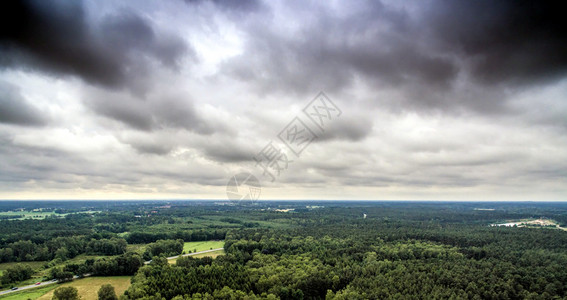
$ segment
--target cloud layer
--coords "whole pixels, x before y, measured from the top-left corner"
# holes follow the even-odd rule
[[[390,199],[565,200],[567,189],[566,123],[567,65],[565,22],[557,3],[550,1],[457,1],[437,0],[404,2],[382,1],[319,2],[315,1],[152,1],[104,3],[93,1],[10,1],[0,5],[0,198],[224,198],[224,185],[236,172],[253,171],[263,183],[266,198],[361,199]],[[312,127],[318,138],[298,157],[287,151],[291,161],[273,184],[252,159],[271,141],[285,151],[277,135],[319,91],[324,91],[344,113],[323,131]]]

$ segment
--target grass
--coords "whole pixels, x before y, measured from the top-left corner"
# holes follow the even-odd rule
[[[184,245],[183,249],[184,253],[196,252],[208,250],[212,249],[221,248],[224,246],[224,241],[199,241],[197,242],[185,242]]]
[[[11,293],[5,296],[0,296],[0,300],[25,300],[30,299],[35,300],[56,288],[60,286],[56,284],[52,284],[43,287],[33,288],[35,289],[21,290],[23,291]]]
[[[111,277],[89,277],[72,281],[67,283],[59,284],[55,285],[58,287],[73,286],[77,289],[82,300],[94,300],[98,299],[97,293],[100,288],[103,284],[111,284],[115,289],[117,296],[122,295],[126,289],[130,286],[130,276],[115,276]],[[53,296],[54,289],[52,289],[37,298],[33,298],[31,299],[46,300],[50,300]]]
[[[126,249],[128,253],[129,252],[135,252],[141,254],[143,254],[146,248],[147,244],[128,244]]]

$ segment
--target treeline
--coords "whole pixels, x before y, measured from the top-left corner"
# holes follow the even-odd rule
[[[241,225],[246,228],[251,228],[258,227],[261,225],[257,222],[246,222],[239,219],[227,217],[223,218],[221,218],[220,221],[232,224],[237,224]]]
[[[42,261],[55,259],[66,260],[74,257],[80,254],[103,255],[116,255],[125,253],[127,245],[126,240],[119,238],[101,239],[97,240],[79,236],[77,237],[58,237],[41,244],[37,244],[28,240],[23,240],[8,244],[5,248],[0,249],[0,262]]]
[[[121,238],[113,238],[109,239],[92,240],[87,244],[86,249],[86,254],[109,255],[115,255],[122,254],[126,252],[127,244],[126,240]]]
[[[227,229],[216,229],[214,230],[184,231],[166,232],[133,232],[129,233],[126,239],[128,243],[133,244],[143,244],[155,242],[159,240],[175,240],[180,239],[186,242],[195,241],[222,240],[226,237]]]
[[[62,281],[71,280],[75,274],[77,276],[82,276],[86,274],[90,274],[96,276],[111,276],[134,275],[144,262],[142,258],[139,254],[129,252],[119,256],[107,258],[103,258],[96,260],[90,259],[81,264],[68,264],[63,267],[59,267],[51,269],[50,274],[50,278]]]

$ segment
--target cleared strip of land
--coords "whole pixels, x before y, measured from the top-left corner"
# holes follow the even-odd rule
[[[548,219],[524,219],[526,220],[511,221],[504,223],[491,224],[491,226],[517,227],[521,227],[538,228],[538,227],[545,228],[552,228],[567,231],[567,228],[560,226],[556,221]]]
[[[224,250],[224,248],[216,248],[218,249],[214,249],[202,251],[187,254],[179,255],[175,256],[167,257],[168,260],[175,260],[180,257],[189,256],[194,256],[202,254],[207,254],[205,253],[213,252],[217,251]],[[143,264],[147,264],[151,263],[151,261],[147,261]]]

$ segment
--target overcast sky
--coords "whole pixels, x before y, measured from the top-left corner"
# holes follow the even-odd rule
[[[263,199],[567,200],[567,40],[565,11],[544,1],[257,1],[181,1],[2,1],[0,12],[0,199],[226,199],[226,184],[235,173],[250,172],[259,177]],[[277,135],[297,116],[318,137],[297,156],[288,150]],[[304,116],[303,109],[322,90],[342,113],[322,130]],[[272,181],[253,160],[270,142],[293,161]]]

